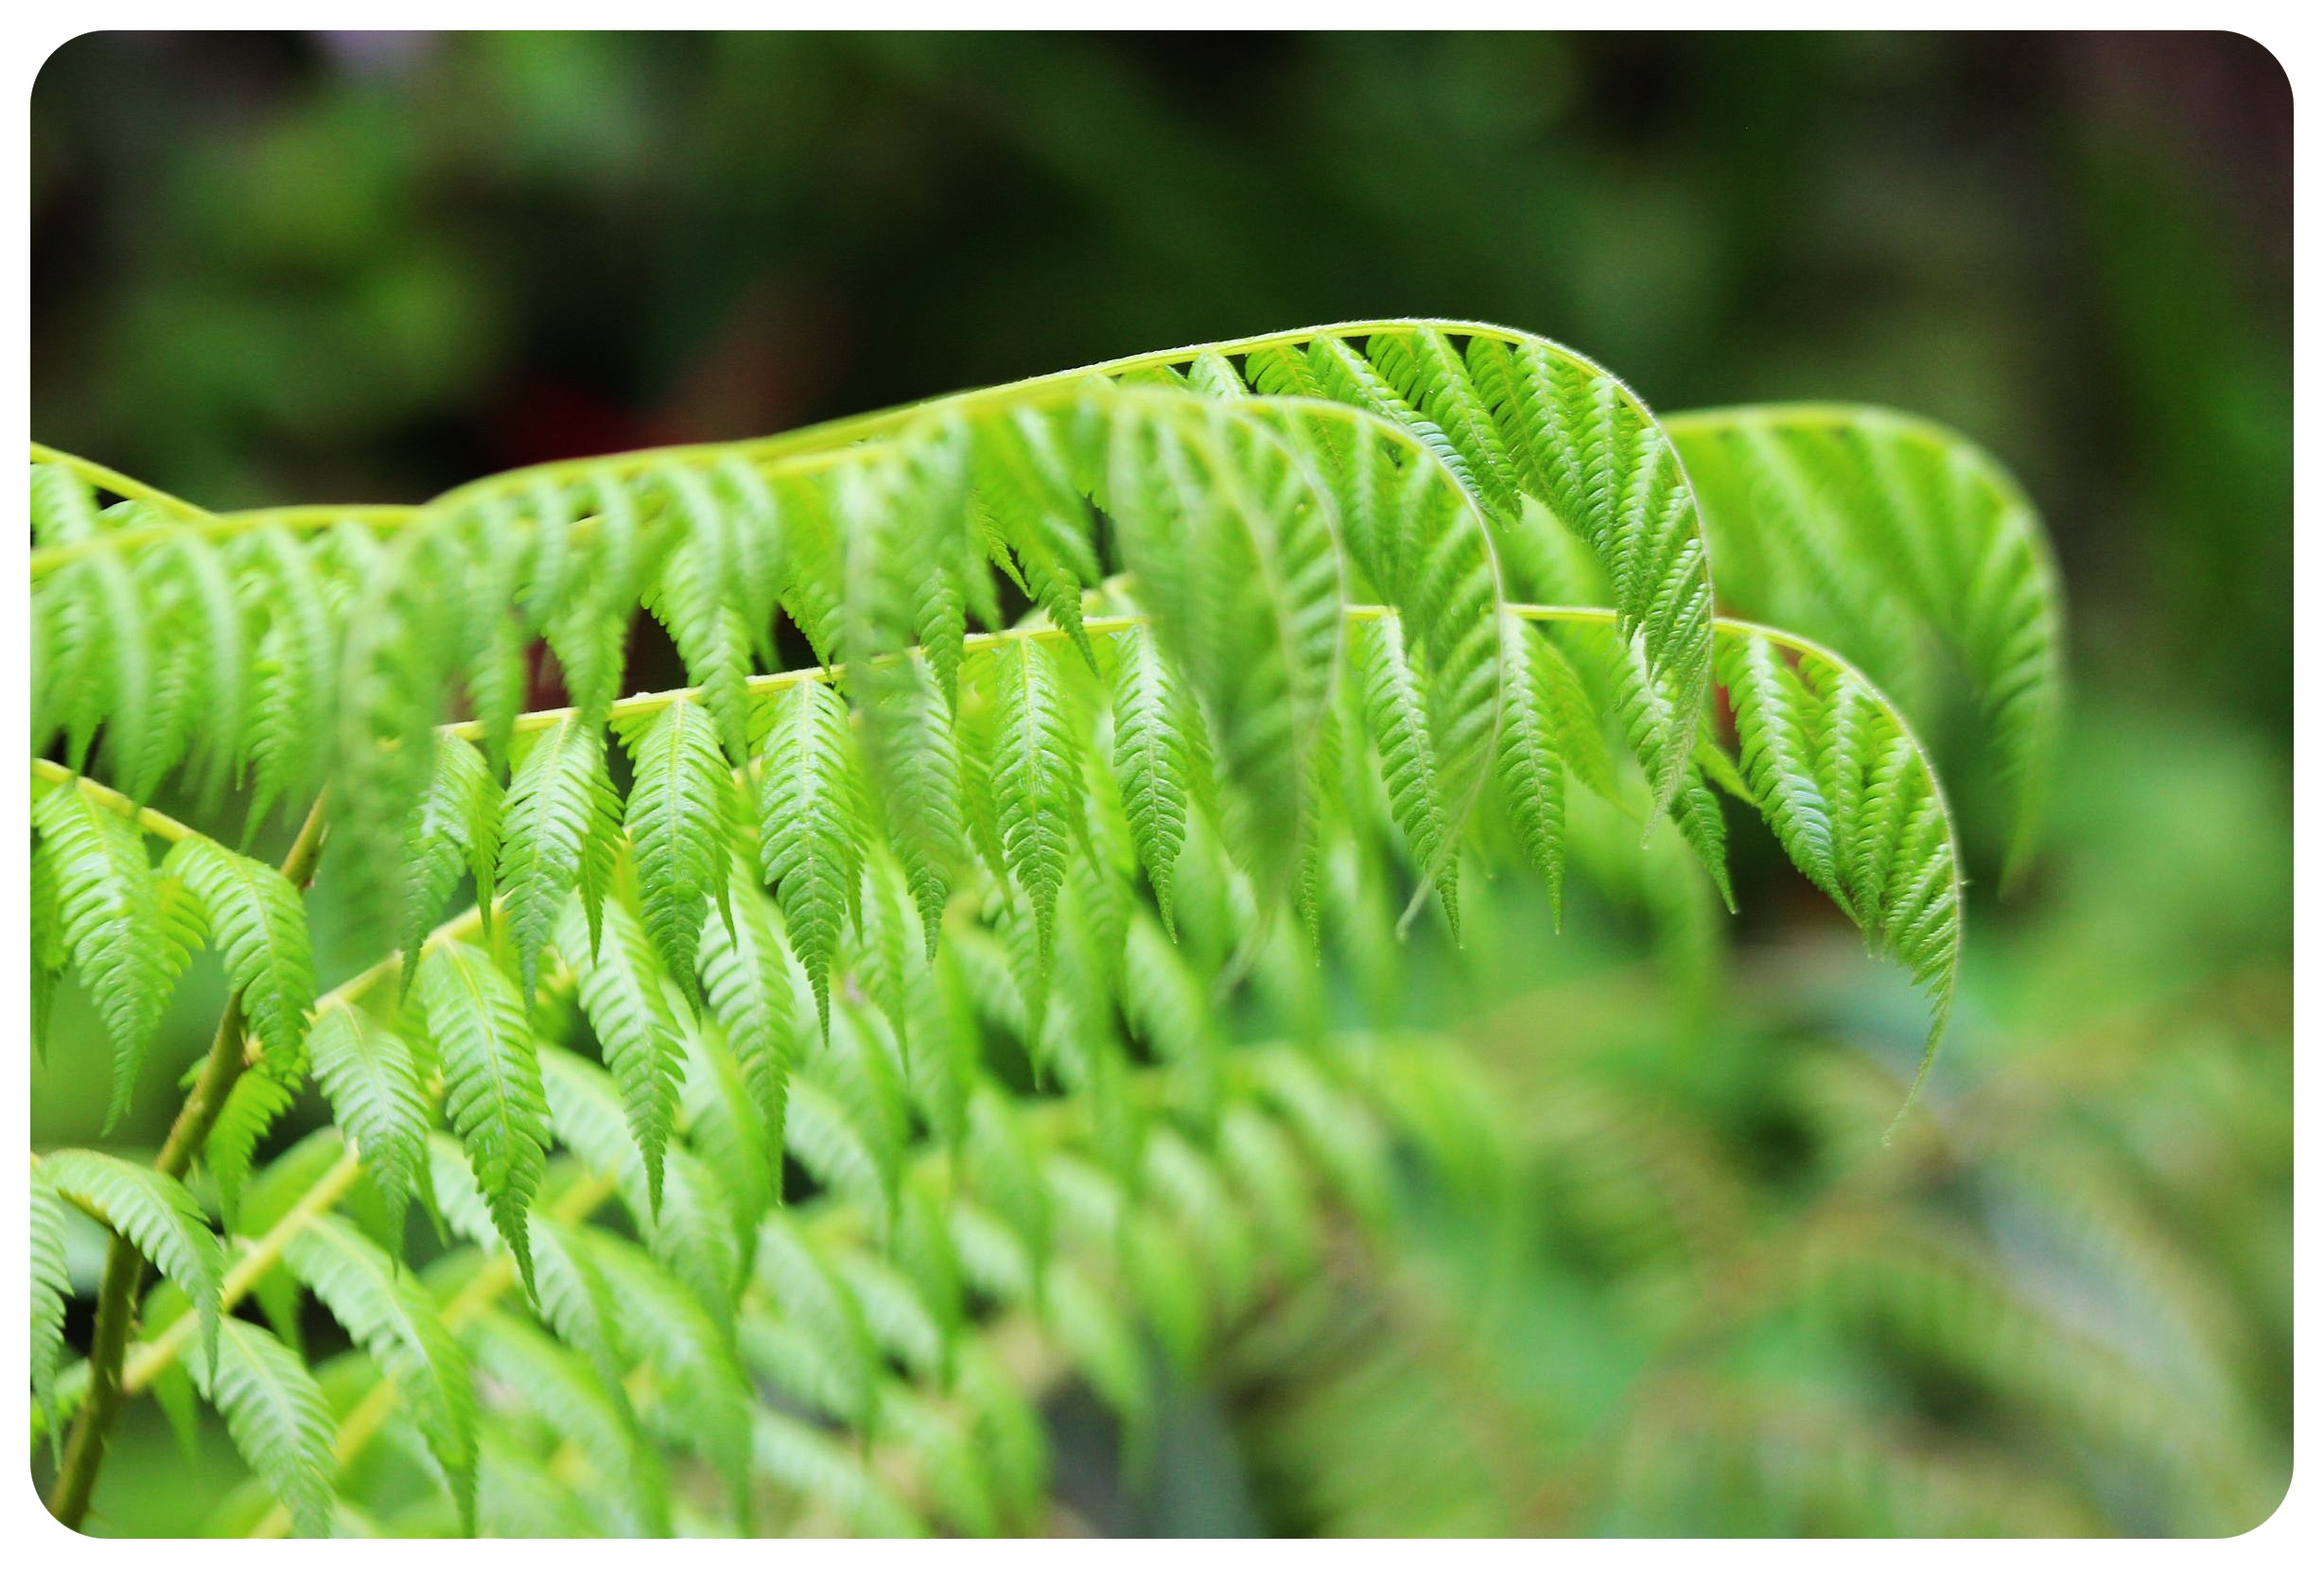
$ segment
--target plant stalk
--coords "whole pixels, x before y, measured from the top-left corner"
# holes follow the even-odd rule
[[[50,1501],[51,1513],[70,1529],[80,1530],[124,1397],[122,1369],[135,1305],[145,1277],[146,1260],[133,1244],[116,1232],[110,1243],[100,1286],[89,1362],[89,1390],[68,1436]],[[203,1070],[185,1100],[154,1163],[157,1171],[174,1179],[183,1177],[209,1135],[245,1067],[245,1033],[241,996],[237,989],[225,1005]],[[304,888],[312,879],[325,832],[324,797],[318,795],[279,869],[294,886]]]

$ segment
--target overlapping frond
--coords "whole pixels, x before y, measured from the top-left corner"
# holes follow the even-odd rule
[[[44,1183],[57,1194],[88,1212],[137,1247],[167,1280],[177,1285],[199,1311],[204,1348],[215,1349],[219,1323],[223,1248],[196,1200],[183,1184],[156,1171],[96,1150],[60,1150],[40,1160]]]
[[[534,1038],[515,985],[487,953],[464,943],[445,940],[428,948],[420,961],[414,990],[418,1010],[446,1084],[446,1116],[463,1142],[492,1218],[532,1284],[532,1268],[526,1223],[530,1204],[543,1175],[550,1128]]]
[[[1798,867],[1932,993],[1940,1030],[1960,948],[1959,851],[1940,788],[1896,702],[1788,621],[1826,604],[1777,567],[1745,582],[1782,627],[1714,620],[1704,527],[1775,538],[1732,484],[1701,514],[1686,441],[1728,441],[1711,415],[1674,437],[1611,375],[1553,343],[1476,324],[1377,322],[1174,351],[758,442],[588,459],[485,479],[423,506],[209,514],[154,492],[100,506],[103,474],[38,449],[33,462],[35,733],[35,783],[32,931],[36,997],[67,974],[89,995],[114,1052],[116,1116],[187,955],[207,940],[233,985],[253,1050],[203,1150],[240,1263],[179,1182],[86,1151],[46,1157],[35,1191],[79,1204],[138,1246],[199,1310],[201,1383],[288,1526],[395,1525],[330,1449],[366,1368],[381,1375],[355,1447],[386,1431],[448,1488],[406,1522],[649,1532],[700,1527],[707,1473],[741,1530],[778,1497],[793,1526],[985,1533],[1036,1525],[1047,1471],[1026,1382],[1082,1379],[1142,1442],[1156,1416],[1155,1365],[1192,1373],[1265,1294],[1312,1269],[1336,1213],[1380,1222],[1411,1150],[1467,1188],[1497,1182],[1494,1145],[1446,1047],[1343,1028],[1323,974],[1337,967],[1369,1004],[1394,996],[1398,923],[1434,896],[1459,937],[1463,861],[1500,853],[1529,862],[1562,903],[1575,783],[1633,828],[1668,817],[1726,892],[1719,787],[1755,806]],[[1923,432],[1880,429],[1837,457],[1790,457],[1802,540],[1901,538],[1916,556],[1877,582],[1968,662],[2024,805],[2054,706],[2054,604],[2029,516],[1994,474]],[[142,804],[178,785],[207,821],[238,790],[247,836],[324,791],[337,886],[389,958],[318,1000],[301,895],[285,877]],[[56,1372],[60,1270],[44,1252],[32,1299],[35,1374],[50,1433],[88,1370]],[[183,1328],[155,1314],[125,1384],[189,1411]],[[627,691],[631,623],[656,617],[688,672],[683,691]],[[312,1071],[339,1132],[264,1160],[266,1135]],[[360,1351],[310,1373],[297,1329],[302,1293],[321,1301]],[[415,1276],[400,1256],[413,1195],[448,1231],[446,1255]],[[545,645],[572,706],[524,713],[534,644]],[[819,664],[779,669],[787,620]],[[1736,755],[1721,749],[1714,686],[1732,707]],[[225,1314],[250,1297],[282,1338]]]
[[[1987,719],[1990,745],[2010,807],[2010,863],[2019,866],[2031,849],[2064,701],[2062,596],[2055,567],[2034,507],[2001,465],[1964,435],[1929,421],[1873,407],[1774,404],[1670,415],[1668,427],[1702,500],[1704,527],[1718,562],[1720,601],[1738,614],[1815,637],[1858,664],[1926,722],[1938,691],[1940,652],[1959,662]]]
[[[97,1009],[114,1047],[114,1077],[106,1122],[110,1126],[127,1107],[145,1052],[200,931],[197,910],[179,882],[155,872],[141,831],[125,815],[73,783],[53,784],[34,801],[33,820],[53,888],[53,926],[43,960],[68,959]]]

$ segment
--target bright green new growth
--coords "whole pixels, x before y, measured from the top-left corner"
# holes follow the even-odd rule
[[[1456,943],[1486,873],[1528,867],[1563,917],[1571,851],[1600,814],[1686,846],[1725,895],[1723,791],[1756,810],[1795,865],[1931,996],[1934,1053],[1961,953],[1961,854],[1942,789],[1911,722],[1955,658],[1987,713],[2022,855],[2059,703],[2057,589],[2033,515],[1991,462],[1954,435],[1868,410],[1743,410],[1659,421],[1615,377],[1557,344],[1479,324],[1397,322],[1333,327],[1140,357],[754,442],[592,459],[481,479],[424,506],[213,513],[145,494],[100,507],[104,473],[36,448],[33,474],[35,994],[72,975],[106,1032],[117,1117],[188,955],[207,940],[234,986],[219,1105],[195,1104],[230,1246],[177,1177],[84,1150],[36,1159],[32,1329],[42,1427],[92,1413],[90,1366],[61,1369],[62,1205],[115,1229],[200,1310],[195,1376],[272,1500],[232,1503],[236,1528],[658,1532],[752,1525],[779,1495],[847,1529],[1011,1531],[1037,1524],[1047,1481],[1034,1398],[1070,1369],[1114,1405],[1136,1445],[1153,1416],[1145,1340],[1186,1373],[1265,1292],[1310,1271],[1332,1216],[1386,1214],[1400,1146],[1472,1180],[1498,1137],[1448,1042],[1333,1024],[1319,965],[1386,996],[1404,929],[1435,903]],[[238,786],[243,837],[322,796],[334,879],[385,957],[319,1000],[300,890],[224,842],[217,808]],[[404,1431],[436,1491],[381,1520],[349,1463],[376,1435]],[[182,1401],[190,1333],[150,1303],[119,1387]],[[627,692],[627,631],[641,609],[667,628],[691,686]],[[335,1124],[265,1162],[258,1151],[311,1074]],[[357,1350],[311,1369],[293,1333],[303,1292],[343,1326]],[[520,712],[533,645],[546,644],[573,706]],[[425,1270],[405,1262],[413,1196],[452,1240]],[[718,1480],[723,1520],[677,1477],[697,1463]],[[174,786],[206,829],[144,808]],[[282,1336],[225,1314],[250,1297]]]

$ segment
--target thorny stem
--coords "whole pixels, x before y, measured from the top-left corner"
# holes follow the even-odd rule
[[[69,1528],[81,1528],[125,1394],[121,1369],[147,1262],[134,1245],[117,1233],[111,1241],[101,1282],[89,1362],[89,1392],[69,1433],[50,1502],[51,1512]],[[185,1100],[154,1163],[156,1171],[175,1179],[184,1173],[206,1140],[245,1065],[244,1021],[239,990],[227,1002],[202,1072]],[[281,865],[283,876],[302,888],[312,879],[325,831],[324,798],[317,797]]]

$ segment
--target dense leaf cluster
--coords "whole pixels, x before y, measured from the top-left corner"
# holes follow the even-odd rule
[[[160,1267],[123,1386],[215,1403],[280,1512],[243,1525],[658,1532],[702,1523],[669,1467],[697,1463],[723,1481],[728,1526],[751,1529],[767,1486],[853,1529],[1022,1530],[1039,1520],[1044,1460],[1027,1387],[1070,1366],[1141,1430],[1149,1339],[1180,1368],[1319,1246],[1328,1212],[1377,1213],[1402,1144],[1454,1161],[1492,1142],[1451,1051],[1332,1020],[1316,962],[1366,966],[1431,902],[1458,940],[1463,875],[1527,863],[1560,898],[1576,789],[1651,836],[1666,821],[1724,890],[1722,792],[1760,815],[1800,870],[1930,992],[1934,1050],[1961,951],[1961,854],[1944,795],[1912,723],[1865,671],[1915,690],[1942,656],[1968,669],[2027,832],[2058,704],[2056,589],[2031,511],[1961,439],[1874,410],[1753,409],[1658,422],[1616,378],[1558,345],[1485,326],[1381,322],[1151,356],[764,440],[558,464],[483,479],[421,507],[206,512],[63,455],[34,449],[34,971],[80,985],[110,1037],[117,1116],[189,951],[215,948],[235,988],[248,1061],[204,1145],[224,1236],[181,1182],[90,1151],[35,1161],[34,1369],[52,1434],[91,1374],[59,1367],[61,1204],[86,1209]],[[299,889],[228,844],[147,808],[166,782],[214,811],[237,793],[249,835],[276,811],[324,812],[334,879],[394,953],[319,999]],[[631,693],[623,665],[638,608],[668,630],[692,686]],[[398,1433],[431,1488],[377,1519],[358,1456]],[[261,1140],[310,1079],[336,1124],[256,1169]],[[302,1297],[320,1301],[358,1349],[312,1367],[296,1333]],[[416,1196],[452,1246],[417,1272],[405,1262],[405,1217]],[[523,711],[543,644],[571,706]],[[1271,999],[1277,1042],[1249,1042],[1248,998]]]

